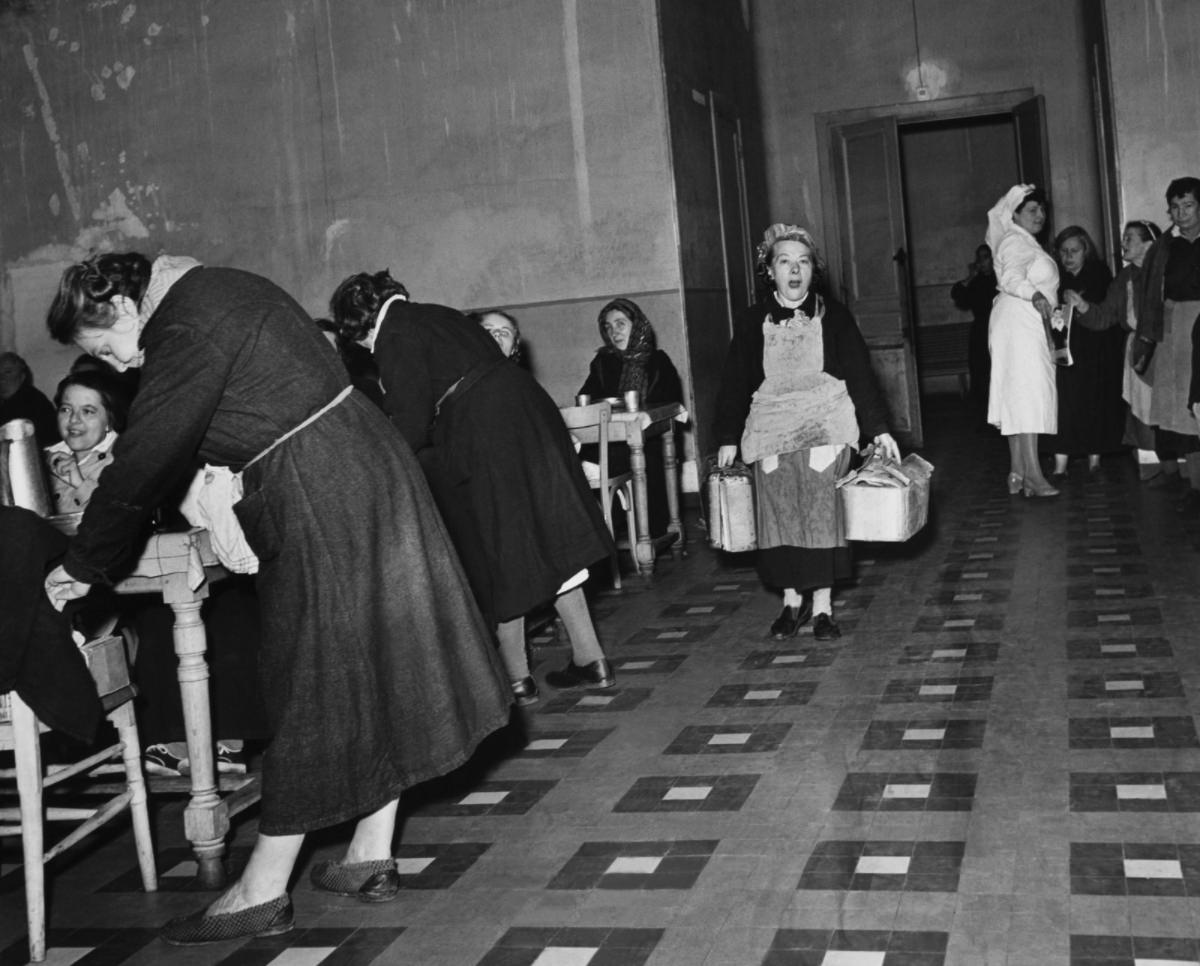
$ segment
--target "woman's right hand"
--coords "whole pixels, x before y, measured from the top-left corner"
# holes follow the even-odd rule
[[[67,572],[63,566],[59,565],[47,577],[44,582],[44,588],[48,598],[56,610],[61,612],[68,601],[86,596],[90,589],[90,584],[76,580]]]
[[[738,447],[735,445],[724,445],[719,448],[717,459],[718,467],[728,467],[733,465],[737,456]]]
[[[1032,304],[1038,311],[1044,322],[1048,324],[1051,319],[1053,309],[1048,299],[1040,292],[1036,292],[1032,299]]]

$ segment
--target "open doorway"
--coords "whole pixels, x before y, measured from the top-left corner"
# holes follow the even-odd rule
[[[973,313],[956,306],[950,294],[954,283],[964,278],[986,231],[986,210],[1019,178],[1018,137],[1013,114],[1009,113],[898,125],[902,187],[905,204],[914,337],[921,396],[951,391],[966,396],[970,387],[969,358]]]
[[[1050,184],[1044,100],[1029,89],[823,113],[816,116],[823,190],[822,201],[831,283],[858,321],[888,404],[892,432],[903,445],[920,448],[923,435],[916,344],[914,298],[908,252],[910,208],[927,206],[929,196],[947,198],[943,185],[932,177],[928,192],[906,193],[902,172],[900,136],[901,129],[946,127],[952,132],[986,131],[998,118],[1006,118],[1012,135],[1001,155],[1014,159],[1016,176],[994,188],[984,202],[963,201],[953,217],[964,226],[975,220],[974,239],[983,239],[986,209],[1013,181]],[[958,254],[954,264],[962,264],[965,255]],[[973,251],[975,240],[965,250]]]

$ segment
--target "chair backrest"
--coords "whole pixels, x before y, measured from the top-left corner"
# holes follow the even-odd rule
[[[609,426],[612,414],[612,403],[605,401],[584,406],[563,407],[560,411],[565,424],[569,430],[596,428],[598,433],[598,444],[601,485],[606,487],[609,477]]]

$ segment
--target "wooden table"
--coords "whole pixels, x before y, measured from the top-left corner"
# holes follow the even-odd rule
[[[133,572],[114,587],[119,594],[159,594],[174,613],[173,645],[179,662],[178,673],[191,778],[151,779],[151,791],[188,791],[191,797],[184,813],[184,831],[196,855],[200,885],[209,889],[223,886],[225,875],[223,860],[230,818],[259,799],[261,792],[257,775],[224,776],[219,785],[215,765],[208,683],[210,675],[206,660],[207,638],[200,612],[210,584],[228,575],[217,559],[205,530],[152,534]]]
[[[614,408],[609,428],[610,442],[623,442],[629,446],[636,514],[636,541],[633,550],[639,574],[649,577],[653,574],[656,554],[660,547],[670,545],[676,557],[684,556],[685,531],[680,516],[680,492],[673,427],[676,420],[687,413],[681,403],[665,403],[633,414]],[[644,448],[645,440],[661,435],[663,442],[663,469],[665,476],[669,515],[668,532],[652,539],[649,532],[647,480]],[[598,443],[599,429],[584,430],[574,429],[573,434],[583,443]]]

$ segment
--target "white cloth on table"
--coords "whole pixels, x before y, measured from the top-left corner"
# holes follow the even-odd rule
[[[260,562],[249,544],[232,507],[243,498],[241,475],[232,472],[228,467],[207,465],[197,472],[180,507],[181,512],[191,525],[208,530],[213,549],[221,563],[233,572],[250,574],[257,573]]]

